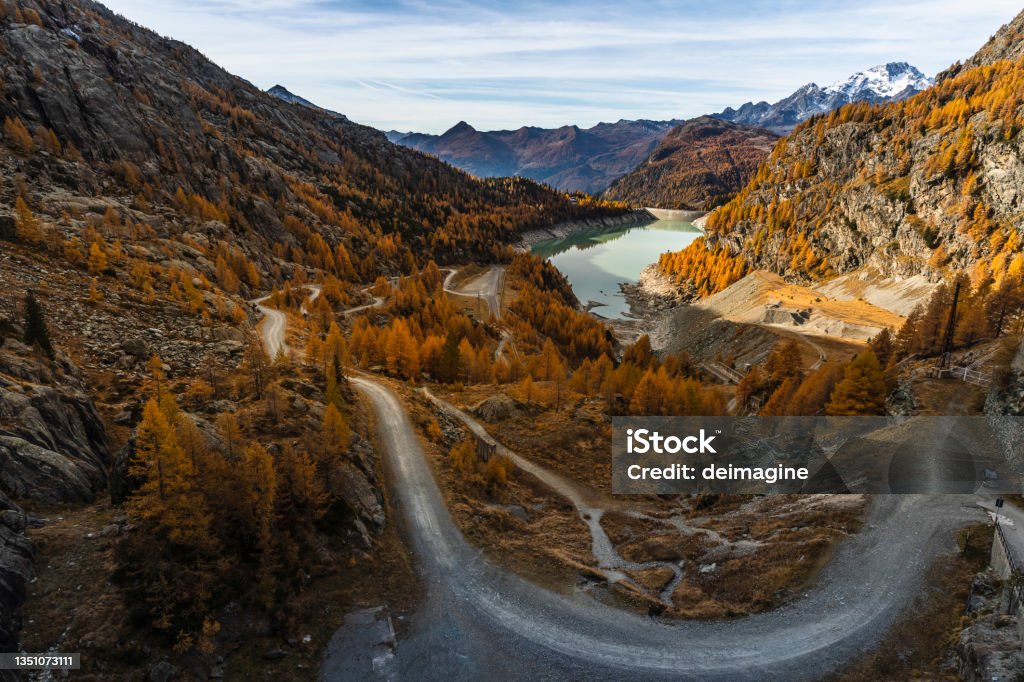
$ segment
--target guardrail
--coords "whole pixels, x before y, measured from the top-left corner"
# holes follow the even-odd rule
[[[1024,603],[1024,585],[1020,582],[1024,576],[1021,572],[1021,567],[1010,544],[1008,543],[998,518],[995,523],[995,527],[996,539],[1000,544],[1007,559],[1007,563],[1010,570],[1010,580],[1014,580],[1016,584],[1012,584],[1007,588],[1010,590],[1009,613],[1015,613],[1020,606]]]
[[[948,370],[952,378],[958,378],[965,382],[977,385],[984,387],[988,387],[991,383],[992,375],[964,366],[959,367],[953,367]]]

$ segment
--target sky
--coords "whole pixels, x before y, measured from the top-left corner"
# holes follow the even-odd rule
[[[390,0],[104,0],[111,9],[163,35],[186,42],[229,71],[266,90],[277,83],[319,105],[380,129],[440,133],[463,119],[481,130],[572,124],[588,127],[603,120],[689,118],[755,100],[777,101],[808,81],[825,85],[877,64],[906,60],[931,77],[955,61],[966,58],[1023,8],[1020,0],[776,0],[666,0],[654,1],[558,0],[552,1]]]

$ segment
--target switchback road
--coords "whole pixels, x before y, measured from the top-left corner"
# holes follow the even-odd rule
[[[939,556],[955,551],[954,530],[983,517],[970,496],[883,496],[874,499],[864,530],[844,541],[813,587],[795,602],[771,612],[725,622],[671,622],[629,613],[604,605],[585,595],[559,595],[534,585],[490,563],[463,539],[450,517],[411,424],[397,396],[381,382],[357,376],[350,380],[367,398],[377,417],[378,434],[391,483],[393,505],[427,588],[425,600],[397,649],[388,674],[391,679],[440,680],[492,678],[503,679],[569,679],[817,680],[877,643],[917,594],[928,566]],[[366,679],[372,673],[352,670],[351,679]],[[331,679],[349,679],[347,672]]]

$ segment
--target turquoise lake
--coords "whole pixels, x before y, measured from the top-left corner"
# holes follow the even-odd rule
[[[627,228],[578,232],[561,239],[555,239],[535,244],[532,251],[551,262],[567,277],[577,297],[582,304],[594,303],[593,312],[604,317],[613,319],[625,317],[629,309],[619,287],[620,283],[636,283],[641,271],[647,266],[657,261],[662,252],[681,250],[703,233],[689,222],[660,220]]]

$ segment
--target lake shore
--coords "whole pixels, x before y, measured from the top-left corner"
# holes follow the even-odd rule
[[[659,219],[647,209],[636,209],[620,215],[561,223],[550,227],[528,231],[520,234],[519,239],[513,246],[518,252],[529,252],[536,244],[551,240],[564,238],[579,232],[598,229],[611,229],[643,224]]]
[[[621,342],[654,332],[674,310],[688,303],[690,299],[683,291],[658,270],[657,263],[652,263],[642,270],[637,283],[621,283],[620,288],[629,306],[629,316],[624,325],[619,325],[619,320],[607,320]],[[620,336],[620,328],[624,333]]]

